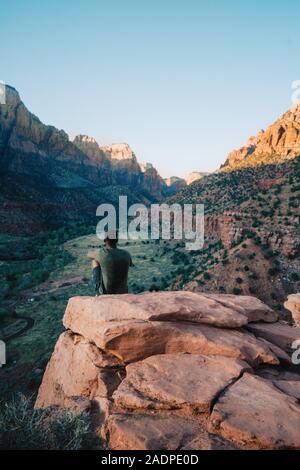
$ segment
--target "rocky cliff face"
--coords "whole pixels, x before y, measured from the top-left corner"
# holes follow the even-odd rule
[[[68,186],[78,186],[99,181],[99,174],[100,162],[91,161],[89,157],[70,142],[66,133],[51,126],[45,126],[37,117],[30,113],[22,102],[16,90],[7,86],[6,99],[6,105],[0,105],[0,160],[1,176],[8,176],[30,178],[33,184],[36,180],[40,183],[44,182],[50,185],[59,187]]]
[[[35,407],[40,408],[51,406],[70,409],[75,412],[89,411],[93,428],[107,448],[116,450],[199,449],[263,449],[300,448],[300,405],[300,374],[291,369],[292,342],[300,336],[300,330],[277,321],[277,314],[254,297],[200,294],[188,292],[159,292],[152,293],[91,297],[70,298],[63,322],[67,329],[59,338],[41,384]]]
[[[91,160],[95,162],[95,164],[100,164],[105,166],[110,167],[111,164],[110,159],[100,147],[96,140],[92,137],[85,135],[77,135],[73,141],[74,145],[85,153]]]
[[[117,184],[124,185],[140,185],[142,181],[142,177],[141,170],[136,157],[129,145],[125,143],[119,144],[113,144],[109,146],[105,146],[101,148],[102,151],[111,163],[112,168]]]
[[[182,178],[176,176],[172,176],[170,177],[165,179],[164,181],[166,185],[166,195],[171,196],[179,192],[185,188],[187,184],[186,185],[186,181]]]
[[[193,171],[195,172],[191,172],[185,179],[187,185],[189,185],[196,181],[200,180],[201,179],[206,176],[210,175],[209,174],[208,172],[203,172]]]
[[[246,146],[230,153],[222,169],[189,185],[181,192],[172,197],[169,202],[205,204],[205,249],[211,252],[212,260],[203,258],[199,275],[196,268],[189,280],[184,275],[174,283],[173,288],[187,288],[197,291],[235,292],[248,294],[253,293],[269,304],[278,308],[287,295],[299,291],[300,283],[299,273],[300,236],[299,213],[300,189],[300,107],[299,103],[282,116],[265,131],[260,131],[256,137],[251,137]]]
[[[46,126],[24,106],[16,90],[7,86],[7,104],[0,106],[0,166],[2,174],[19,175],[25,175],[33,179],[38,178],[39,182],[44,181],[52,185],[59,187],[80,185],[80,178],[84,178],[86,184],[91,183],[103,185],[111,184],[135,186],[144,185],[151,195],[151,185],[147,186],[147,182],[135,156],[128,144],[114,144],[110,146],[100,147],[94,138],[88,136],[78,135],[71,143],[66,133],[51,126]],[[157,172],[153,171],[151,184],[155,187],[155,196],[162,196],[163,184]],[[154,184],[155,177],[160,184]]]
[[[185,178],[181,178],[176,176],[172,176],[164,180],[166,185],[166,189],[165,193],[167,196],[171,196],[183,190],[189,185],[196,181],[200,180],[201,179],[205,176],[209,175],[209,173],[203,172],[198,172],[196,171],[191,173]]]
[[[164,180],[158,173],[151,163],[140,163],[140,167],[143,174],[143,180],[142,184],[145,190],[157,196],[162,194],[166,195],[167,188]]]
[[[252,225],[253,221],[251,214],[237,211],[237,212],[226,211],[220,215],[208,215],[205,219],[205,232],[207,236],[217,236],[217,239],[221,240],[225,248],[229,249],[242,241]],[[300,253],[300,246],[298,238],[299,231],[298,227],[298,222],[295,217],[293,225],[289,226],[283,231],[274,233],[272,226],[265,225],[265,227],[252,227],[253,234],[259,239],[264,246],[268,246],[274,252],[280,253],[286,257],[298,257]]]
[[[84,135],[77,135],[73,141],[74,145],[85,154],[89,157],[90,161],[101,169],[101,182],[106,185],[111,185],[115,183],[110,159],[106,155],[104,151],[100,148],[97,142],[94,138]]]
[[[237,150],[232,151],[228,156],[223,168],[229,170],[244,167],[281,162],[294,157],[300,155],[300,102],[285,113],[274,123],[265,130],[261,130],[255,137],[251,137],[245,146]]]
[[[139,202],[147,203],[161,198],[164,193],[165,184],[154,168],[142,170],[133,152],[127,144],[115,144],[101,148],[95,140],[89,136],[79,135],[71,142],[65,132],[54,127],[45,125],[25,107],[18,93],[14,88],[6,86],[6,105],[0,105],[0,182],[2,201],[0,208],[1,218],[1,231],[9,232],[19,230],[24,230],[29,233],[51,225],[60,224],[67,220],[86,220],[94,217],[97,206],[103,202],[117,203],[119,194],[128,195],[130,203]]]

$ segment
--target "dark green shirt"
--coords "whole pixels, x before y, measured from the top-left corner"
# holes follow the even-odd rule
[[[99,262],[102,274],[102,289],[104,294],[122,294],[128,292],[128,272],[129,268],[132,264],[132,262],[130,253],[123,249],[107,247],[102,247],[96,254],[95,259]]]

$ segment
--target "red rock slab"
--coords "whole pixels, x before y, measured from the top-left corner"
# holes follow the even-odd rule
[[[300,449],[300,407],[296,399],[279,391],[270,381],[245,373],[244,376],[226,390],[216,403],[210,418],[209,431],[220,435],[239,444],[251,445],[258,449]]]
[[[274,380],[273,383],[277,388],[286,394],[294,397],[299,400],[300,400],[300,382],[299,380],[295,381],[283,380]]]
[[[109,448],[113,450],[175,450],[179,449],[190,441],[196,438],[199,432],[199,425],[193,420],[177,416],[170,416],[148,415],[139,414],[135,415],[131,414],[112,414],[108,420]]]
[[[213,355],[220,355],[228,357],[235,357],[246,360],[250,365],[257,365],[261,363],[279,364],[279,360],[262,341],[257,340],[254,335],[244,331],[216,328],[210,326],[187,322],[152,322],[134,320],[119,322],[106,322],[99,324],[97,328],[93,328],[93,323],[82,323],[76,332],[81,334],[91,342],[95,343],[99,348],[110,355],[114,355],[122,362],[130,363],[156,354],[186,352],[198,354]]]
[[[220,356],[207,356],[192,354],[169,354],[165,355],[155,355],[136,363],[126,366],[126,377],[113,394],[113,399],[117,408],[124,409],[182,409],[209,413],[213,401],[220,392],[235,380],[246,370],[251,370],[248,364],[238,359],[228,358]]]
[[[82,324],[89,322],[95,330],[104,322],[134,320],[155,321],[188,321],[213,325],[218,327],[231,328],[240,327],[248,323],[247,315],[251,315],[251,306],[248,304],[248,309],[242,308],[238,301],[236,307],[232,299],[230,308],[220,302],[219,296],[210,297],[199,293],[184,291],[166,291],[153,293],[147,292],[136,295],[132,294],[112,295],[107,295],[95,297],[74,297],[69,299],[63,322],[65,327],[75,331],[82,329]],[[261,306],[262,311],[268,312],[269,308],[256,299],[252,298],[253,312],[257,311],[257,301]]]
[[[202,295],[207,298],[216,300],[218,302],[228,308],[231,308],[237,311],[246,316],[249,322],[256,322],[260,321],[267,322],[276,322],[278,319],[278,314],[272,309],[257,298],[252,296],[243,295],[219,294],[209,294],[203,293]]]
[[[257,336],[265,339],[278,346],[286,352],[291,353],[292,349],[292,345],[294,341],[298,340],[300,345],[300,327],[294,327],[278,322],[271,324],[263,324],[259,323],[255,324],[247,325],[247,329],[252,332]]]

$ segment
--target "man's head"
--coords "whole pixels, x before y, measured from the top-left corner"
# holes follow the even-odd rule
[[[116,230],[109,230],[107,233],[105,238],[104,241],[106,245],[112,248],[114,248],[117,246],[118,240],[118,235]]]

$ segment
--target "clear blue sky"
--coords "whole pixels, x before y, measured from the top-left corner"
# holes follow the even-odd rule
[[[248,137],[270,123],[291,106],[291,82],[300,78],[300,4],[299,0],[206,1],[196,0],[162,0],[142,1],[128,0],[68,1],[0,0],[0,79],[16,87],[26,105],[44,122],[66,130],[72,138],[78,133],[92,135],[102,144],[113,142],[128,142],[141,161],[151,161],[164,176],[171,175],[183,176],[193,170],[213,170],[224,161],[228,152],[244,144]]]

